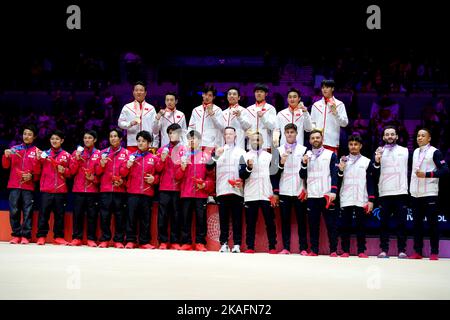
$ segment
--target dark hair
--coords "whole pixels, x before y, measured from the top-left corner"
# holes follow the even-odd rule
[[[320,134],[323,138],[323,133],[321,129],[315,128],[316,129],[312,129],[310,133],[310,136],[315,133],[320,133]]]
[[[112,129],[111,128],[110,133],[112,132],[116,132],[118,137],[121,138],[123,138],[123,133],[122,129],[118,128],[113,128],[115,129]]]
[[[240,96],[240,92],[239,88],[235,87],[231,87],[227,89],[226,94],[227,96],[229,92],[229,91],[234,90],[236,90],[238,94],[238,96]]]
[[[172,123],[172,124],[168,126],[166,130],[167,134],[168,134],[172,131],[180,130],[181,128],[181,126],[180,125],[176,123]]]
[[[38,131],[37,127],[33,124],[28,124],[23,127],[23,131],[25,130],[29,130],[33,132],[33,136],[36,137],[38,135]]]
[[[63,132],[60,130],[55,130],[51,132],[49,138],[51,138],[51,136],[55,135],[61,138],[62,139],[66,138],[65,137],[64,132]]]
[[[363,144],[363,140],[361,136],[356,134],[353,134],[348,137],[348,142],[354,141],[356,142],[360,142],[358,143]]]
[[[92,130],[85,130],[83,134],[83,138],[85,134],[88,134],[94,137],[94,139],[97,139],[97,135],[96,131]]]
[[[332,79],[323,79],[321,83],[321,87],[329,87],[334,88],[335,86],[335,81]]]
[[[201,135],[200,132],[199,132],[195,130],[192,130],[188,132],[187,137],[188,139],[192,137],[198,137],[196,138],[201,139]]]
[[[133,91],[135,87],[135,86],[139,85],[143,86],[145,91],[147,91],[147,87],[145,83],[142,81],[136,81],[133,86]]]
[[[217,95],[217,91],[213,85],[208,85],[210,86],[205,86],[202,91],[204,93],[212,92],[214,97]]]
[[[175,97],[175,100],[178,100],[178,95],[174,92],[166,92],[165,94],[165,98],[167,95],[171,95]]]
[[[418,132],[422,130],[428,132],[428,133],[430,137],[432,136],[431,131],[431,130],[427,128],[420,128],[417,132],[418,135]]]
[[[267,93],[268,93],[269,90],[267,85],[261,83],[257,83],[254,88],[254,92],[258,91],[256,90],[261,90]]]
[[[297,132],[298,131],[297,126],[293,123],[288,123],[286,126],[285,124],[284,131],[290,130],[288,129],[293,129]]]
[[[397,136],[397,133],[398,135],[397,129],[396,127],[392,125],[387,125],[389,126],[384,127],[383,132],[383,136],[385,135],[385,131],[389,129],[394,129]]]
[[[224,128],[224,133],[225,131],[225,130],[230,129],[234,130],[236,133],[236,129],[234,127],[228,126]]]
[[[141,137],[147,141],[147,142],[152,143],[153,139],[151,134],[147,131],[145,130],[141,130],[143,131],[138,132],[136,136],[136,142],[140,136]]]
[[[287,91],[287,95],[289,95],[289,93],[293,92],[297,93],[299,97],[301,96],[300,91],[298,89],[291,87],[293,88],[291,88]]]

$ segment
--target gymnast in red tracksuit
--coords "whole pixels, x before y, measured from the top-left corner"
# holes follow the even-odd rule
[[[71,166],[71,173],[74,178],[73,192],[74,196],[73,226],[72,246],[80,246],[82,242],[84,227],[84,216],[87,211],[87,245],[91,247],[97,247],[97,238],[98,202],[99,179],[95,174],[96,168],[99,164],[101,158],[101,154],[99,150],[94,147],[97,140],[97,133],[92,130],[88,130],[83,135],[84,148],[80,146],[72,154],[73,163]]]
[[[207,170],[207,164],[211,159],[211,154],[201,151],[201,136],[199,132],[192,130],[187,135],[189,150],[181,159],[181,164],[177,166],[176,173],[176,179],[181,181],[182,223],[182,229],[181,250],[192,250],[192,244],[191,230],[192,224],[192,210],[194,206],[196,217],[196,244],[194,249],[198,251],[207,251],[206,246],[206,234],[207,230],[206,215],[206,209],[208,194],[213,191],[215,187],[214,180],[214,170]]]
[[[161,160],[162,168],[160,177],[159,194],[158,227],[158,236],[160,244],[159,249],[168,249],[170,245],[171,249],[180,250],[180,223],[181,219],[180,192],[180,180],[175,180],[176,167],[180,165],[182,155],[186,153],[186,147],[180,143],[180,137],[182,133],[182,129],[179,124],[174,123],[167,127],[167,132],[170,142],[159,149],[157,153]],[[168,233],[169,219],[170,221],[170,239]]]
[[[124,230],[127,212],[127,207],[126,182],[120,175],[120,168],[128,159],[130,151],[121,146],[123,134],[121,129],[117,128],[110,131],[109,136],[110,147],[101,151],[101,159],[99,164],[96,168],[96,175],[100,177],[100,216],[102,235],[101,233],[99,248],[107,248],[112,237],[110,225],[112,213],[114,213],[115,219],[114,248],[124,248]]]
[[[53,234],[54,232],[54,243],[60,245],[67,245],[68,243],[64,238],[64,226],[65,212],[67,200],[68,187],[66,181],[71,175],[70,169],[72,162],[72,158],[69,152],[62,149],[62,145],[64,141],[64,132],[57,130],[51,133],[50,140],[51,148],[39,153],[38,156],[42,169],[40,181],[41,201],[41,209],[39,216],[37,238],[37,245],[45,245],[47,235],[49,230],[49,221],[52,210],[54,214]]]
[[[155,247],[150,244],[151,236],[150,232],[151,222],[151,215],[154,192],[154,187],[159,181],[159,172],[162,168],[159,158],[148,151],[152,143],[152,135],[147,131],[140,131],[136,137],[139,150],[129,155],[128,160],[121,165],[120,174],[123,178],[127,178],[128,208],[128,213],[126,227],[126,244],[125,248],[132,249],[137,247],[137,221],[139,218],[139,247],[142,249],[154,249]]]
[[[15,146],[10,149],[6,149],[2,158],[2,165],[4,169],[11,168],[7,189],[10,189],[9,197],[10,215],[10,221],[12,232],[11,244],[28,244],[31,238],[32,224],[32,212],[35,183],[39,178],[40,168],[36,155],[39,150],[33,143],[37,135],[37,128],[33,125],[24,126],[23,135],[23,143]],[[23,210],[23,222],[21,225],[21,210]]]

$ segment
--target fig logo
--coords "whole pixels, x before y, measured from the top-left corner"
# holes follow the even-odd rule
[[[207,237],[214,241],[219,242],[220,242],[220,219],[219,214],[220,213],[216,212],[212,214],[211,213],[207,220],[207,228],[208,232],[207,233]],[[232,238],[232,224],[230,221],[229,226],[229,232],[228,239]]]
[[[208,219],[207,220],[207,235],[210,239],[214,241],[219,242],[220,232],[220,223],[219,214],[220,213],[216,212],[214,213],[209,215]]]

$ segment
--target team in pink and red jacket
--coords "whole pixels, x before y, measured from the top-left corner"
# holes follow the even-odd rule
[[[119,192],[126,193],[126,184],[124,183],[119,186],[114,186],[113,182],[118,179],[122,178],[120,174],[120,169],[123,164],[126,163],[130,154],[130,151],[120,146],[115,149],[111,147],[106,148],[100,152],[100,157],[106,157],[107,161],[105,168],[98,164],[96,167],[96,176],[99,177],[100,185],[100,192]]]
[[[152,135],[147,131],[140,131],[136,136],[138,151],[137,151],[128,156],[128,161],[122,164],[120,170],[121,177],[127,177],[128,209],[128,213],[126,227],[126,244],[125,248],[132,249],[136,247],[138,242],[141,249],[154,249],[155,247],[150,244],[151,236],[150,231],[152,206],[153,204],[154,187],[159,181],[159,172],[162,168],[159,158],[148,151],[152,141]],[[137,227],[139,219],[139,240],[137,236]]]
[[[191,151],[187,151],[185,155],[187,163],[186,169],[183,171],[180,165],[176,166],[175,178],[180,182],[181,198],[200,198],[207,199],[210,192],[214,191],[215,186],[213,172],[206,169],[206,165],[211,158],[210,154],[199,149]],[[197,189],[196,182],[200,179],[205,182],[205,188],[201,189]]]
[[[181,181],[182,225],[181,250],[190,250],[192,241],[191,233],[192,217],[192,210],[194,209],[196,220],[196,231],[195,250],[202,251],[207,251],[205,246],[206,242],[206,232],[207,228],[206,221],[206,207],[208,194],[214,189],[214,170],[207,170],[207,164],[210,160],[211,156],[210,154],[201,150],[201,136],[199,132],[192,130],[187,135],[189,150],[184,154],[180,165],[177,165],[175,178]]]
[[[101,151],[101,159],[96,169],[96,175],[100,177],[100,217],[102,234],[101,234],[99,247],[104,248],[108,247],[112,236],[111,227],[111,218],[113,213],[115,218],[114,239],[114,248],[124,248],[124,230],[127,213],[127,208],[126,179],[120,176],[120,168],[128,159],[130,152],[121,146],[123,134],[121,129],[116,128],[110,131],[109,136],[110,147]]]
[[[176,123],[172,123],[166,130],[170,142],[160,148],[157,152],[158,157],[161,159],[162,169],[160,177],[158,219],[158,237],[160,244],[159,249],[166,249],[170,247],[177,250],[181,249],[180,244],[180,224],[181,220],[180,191],[181,181],[176,179],[175,175],[177,167],[181,164],[181,159],[186,152],[186,147],[180,143],[180,136],[182,133],[182,129],[180,125]],[[170,219],[170,239],[168,233],[169,223]]]
[[[90,148],[91,149],[86,148],[81,152],[80,159],[76,161],[76,155],[77,151],[72,152],[72,157],[74,160],[70,168],[70,172],[72,176],[74,176],[73,192],[88,193],[97,193],[99,190],[99,186],[100,180],[95,174],[96,172],[96,168],[99,164],[101,157],[101,152],[94,147]],[[95,177],[93,181],[86,179],[86,173],[95,175]]]
[[[71,245],[78,246],[82,244],[84,225],[84,217],[86,213],[88,222],[87,229],[87,245],[91,247],[97,247],[97,239],[98,201],[99,179],[96,175],[96,168],[99,164],[101,157],[101,152],[94,147],[97,140],[97,134],[94,130],[89,130],[84,133],[83,138],[84,148],[80,147],[72,153],[73,163],[71,166],[71,174],[74,175],[74,182],[73,189],[74,199],[73,222],[73,232]]]
[[[65,245],[69,243],[64,239],[64,222],[68,188],[65,180],[70,177],[70,168],[72,163],[72,159],[70,154],[62,149],[62,144],[64,140],[64,134],[60,131],[56,130],[51,135],[50,140],[51,148],[39,154],[39,160],[42,166],[42,175],[40,183],[41,195],[41,209],[39,215],[39,220],[37,236],[37,245],[45,245],[47,235],[49,231],[49,221],[51,212],[54,212],[54,222],[53,226],[54,240],[54,244]]]
[[[40,163],[42,166],[42,170],[40,182],[40,191],[50,193],[68,193],[68,187],[66,181],[66,179],[70,178],[71,176],[70,168],[73,163],[71,155],[66,151],[61,148],[57,149],[52,148],[43,152],[48,155],[46,158],[40,157]],[[58,164],[65,168],[64,173],[58,172]]]
[[[159,184],[159,176],[158,172],[163,168],[159,158],[148,151],[143,152],[139,150],[129,155],[127,160],[134,159],[134,162],[131,168],[127,168],[126,162],[122,163],[120,170],[120,176],[127,178],[127,182],[126,186],[128,194],[139,194],[151,197],[154,195],[154,185]],[[145,176],[150,174],[154,176],[154,180],[152,184],[148,184],[145,180]]]
[[[5,154],[2,157],[2,165],[4,169],[11,168],[7,188],[10,189],[19,189],[33,191],[35,190],[35,186],[34,182],[39,181],[40,169],[40,164],[36,157],[37,153],[40,150],[35,146],[22,143],[11,148],[11,154],[8,158]],[[33,174],[33,179],[26,181],[22,180],[22,174],[29,173]]]
[[[2,159],[2,165],[4,169],[11,168],[8,183],[8,189],[10,189],[9,197],[10,215],[10,222],[12,230],[12,238],[10,242],[15,245],[19,243],[28,244],[31,238],[32,214],[34,183],[39,179],[40,167],[36,156],[39,151],[33,144],[37,134],[37,128],[33,125],[25,127],[23,131],[23,143],[10,149],[6,149]],[[23,211],[23,221],[21,224],[21,207]]]

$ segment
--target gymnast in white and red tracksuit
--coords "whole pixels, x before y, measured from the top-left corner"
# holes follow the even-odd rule
[[[87,245],[91,247],[96,247],[97,233],[98,207],[98,203],[99,179],[95,172],[101,158],[101,154],[99,150],[94,147],[97,140],[97,134],[94,130],[89,130],[84,133],[83,137],[84,147],[78,147],[72,154],[73,161],[70,168],[72,177],[74,175],[74,183],[72,191],[74,196],[73,229],[72,241],[70,245],[79,247],[82,243],[84,227],[84,217],[87,212]]]
[[[383,138],[385,145],[376,150],[374,162],[374,175],[378,180],[379,203],[380,213],[380,245],[381,251],[378,256],[380,258],[389,258],[389,225],[391,220],[395,220],[396,225],[398,257],[404,259],[408,257],[406,253],[406,225],[407,213],[408,191],[408,162],[410,157],[408,148],[397,145],[398,134],[395,127],[391,126],[386,126],[383,131]]]
[[[217,202],[219,206],[220,232],[220,239],[221,247],[220,252],[230,252],[228,244],[229,236],[229,221],[231,216],[233,231],[233,248],[230,250],[235,253],[239,253],[242,239],[242,209],[244,200],[243,195],[243,185],[242,181],[239,177],[240,162],[242,157],[247,153],[237,143],[238,139],[237,130],[233,127],[225,127],[224,134],[225,146],[217,148],[212,158],[211,167],[216,167],[216,184]]]
[[[348,137],[349,155],[342,157],[339,163],[339,169],[338,176],[342,178],[342,182],[340,190],[340,204],[342,216],[341,233],[341,245],[343,252],[342,257],[350,257],[350,234],[353,218],[355,216],[357,239],[357,253],[360,258],[369,258],[365,253],[366,247],[366,242],[365,227],[366,217],[373,209],[374,195],[373,170],[373,164],[370,159],[361,155],[360,151],[363,145],[362,138],[358,135],[352,135]]]
[[[70,167],[74,164],[70,153],[62,149],[62,145],[64,141],[64,133],[56,129],[50,136],[51,148],[38,154],[42,168],[40,181],[41,201],[41,208],[38,221],[37,244],[41,246],[45,244],[49,229],[49,221],[51,212],[53,211],[54,217],[53,231],[54,235],[54,243],[61,245],[67,245],[68,243],[64,238],[65,213],[68,193],[67,179],[71,177]]]
[[[169,142],[161,147],[157,152],[162,168],[160,175],[159,196],[158,221],[158,237],[160,244],[159,249],[166,249],[171,248],[177,250],[181,250],[180,241],[180,227],[182,219],[182,213],[180,199],[180,190],[181,182],[175,178],[176,170],[181,162],[181,158],[186,152],[186,147],[180,141],[183,129],[178,123],[172,123],[166,128],[166,133],[169,138]],[[169,222],[170,220],[170,238],[168,232]]]
[[[136,248],[138,241],[140,249],[154,249],[155,247],[150,244],[151,238],[150,230],[151,224],[151,216],[154,192],[154,186],[159,183],[159,176],[158,172],[162,169],[159,158],[148,151],[152,142],[152,135],[147,131],[141,131],[136,135],[138,148],[139,150],[129,155],[128,161],[123,163],[120,169],[120,173],[122,177],[127,178],[128,207],[128,213],[126,227],[126,244],[125,248],[130,249]],[[137,235],[137,225],[139,222],[139,238]]]
[[[323,147],[323,138],[322,131],[317,129],[312,129],[310,136],[310,142],[313,148],[312,151],[308,151],[303,158],[300,173],[301,178],[306,179],[307,185],[307,202],[311,249],[309,256],[317,256],[319,251],[320,222],[320,218],[323,213],[325,220],[328,233],[330,252],[330,257],[338,257],[337,252],[337,213],[334,206],[331,201],[327,209],[327,199],[332,200],[336,199],[337,187],[337,175],[338,171],[337,164],[337,157],[335,153]]]
[[[100,223],[102,233],[100,239],[99,248],[107,248],[112,237],[110,225],[113,212],[115,217],[114,240],[114,248],[124,248],[124,229],[126,220],[127,210],[126,180],[120,176],[120,168],[128,159],[130,152],[121,146],[123,134],[121,129],[116,128],[109,132],[109,138],[110,146],[101,151],[101,158],[99,164],[96,168],[96,174],[100,178]]]
[[[270,254],[276,254],[276,232],[274,207],[278,205],[278,169],[277,162],[279,157],[276,149],[271,154],[263,149],[264,143],[263,135],[256,131],[249,136],[251,150],[245,154],[241,162],[239,175],[241,179],[245,180],[244,191],[244,195],[246,215],[246,239],[247,249],[245,253],[255,253],[255,232],[259,209],[261,208],[265,222]]]
[[[321,88],[323,96],[321,100],[315,102],[311,108],[311,117],[312,127],[322,130],[323,134],[323,146],[337,154],[338,153],[340,136],[340,128],[348,126],[348,119],[344,103],[333,96],[335,84],[334,80],[323,80],[321,84]]]
[[[127,131],[127,149],[132,152],[138,151],[136,136],[137,133],[143,130],[150,132],[152,132],[156,113],[154,106],[146,102],[145,98],[147,94],[146,86],[143,82],[137,81],[133,87],[133,93],[134,101],[125,105],[122,109],[118,121],[118,127]],[[159,147],[159,134],[152,134],[152,143],[151,147]]]
[[[176,174],[176,179],[181,181],[180,189],[181,191],[182,213],[182,228],[181,250],[192,250],[192,244],[191,230],[192,226],[192,208],[195,212],[196,222],[195,250],[200,251],[207,251],[206,246],[206,241],[207,223],[206,208],[208,193],[214,191],[214,175],[212,170],[207,170],[207,164],[210,160],[210,153],[201,150],[201,136],[199,132],[191,129],[187,136],[189,148],[181,160],[181,164],[177,165]]]
[[[202,149],[211,151],[217,146],[222,145],[222,135],[224,124],[222,121],[223,116],[222,113],[222,109],[213,103],[217,92],[213,86],[207,86],[203,89],[202,98],[202,105],[195,107],[193,110],[189,121],[188,130],[194,130],[200,133],[201,137],[201,145]]]
[[[439,208],[438,204],[439,186],[439,179],[449,173],[449,169],[441,152],[430,144],[431,140],[431,135],[430,130],[424,128],[418,131],[417,140],[419,147],[414,151],[410,187],[410,191],[412,198],[412,203],[414,227],[414,247],[415,253],[409,258],[418,259],[422,259],[423,237],[423,221],[426,216],[430,229],[430,243],[431,249],[430,260],[438,260],[439,248],[439,239],[438,216]]]
[[[298,226],[298,232],[300,252],[301,255],[307,255],[308,246],[306,229],[306,203],[302,197],[305,192],[305,182],[300,177],[300,171],[302,158],[306,151],[306,147],[299,142],[297,136],[298,132],[297,126],[293,123],[289,123],[284,126],[283,135],[285,141],[278,149],[280,157],[278,166],[280,177],[279,187],[280,201],[280,208],[282,227],[283,249],[280,253],[289,255],[290,251],[291,225],[291,212],[293,207],[296,213],[296,217]]]
[[[21,243],[26,244],[30,242],[32,227],[32,212],[35,183],[39,179],[40,167],[39,162],[36,157],[37,153],[39,149],[32,144],[37,136],[37,128],[33,125],[24,126],[23,135],[23,143],[15,146],[10,149],[6,149],[2,158],[2,165],[4,169],[11,168],[7,187],[10,189],[9,197],[10,215],[10,221],[12,232],[12,238],[10,243],[15,244]],[[23,210],[23,222],[21,225],[21,210]]]

